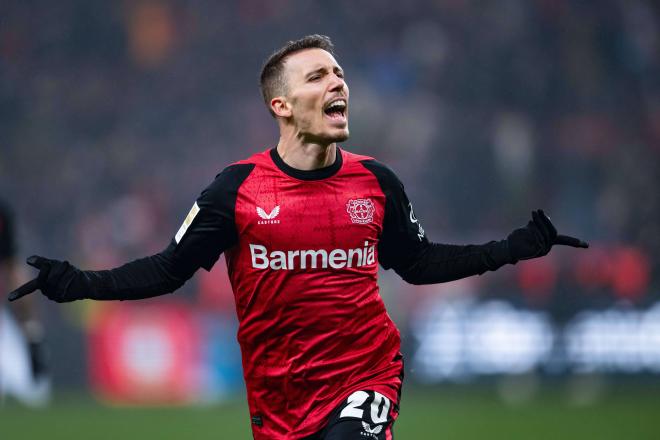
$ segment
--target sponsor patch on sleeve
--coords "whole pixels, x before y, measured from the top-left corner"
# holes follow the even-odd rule
[[[197,214],[199,213],[200,209],[197,203],[195,202],[178,231],[175,236],[175,240],[177,244],[180,242],[189,227],[192,223]]]

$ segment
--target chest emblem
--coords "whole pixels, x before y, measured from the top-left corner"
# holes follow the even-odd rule
[[[371,199],[352,199],[347,202],[346,206],[352,222],[358,224],[366,224],[372,222],[375,210],[375,207]]]
[[[281,220],[276,219],[280,212],[280,205],[276,205],[270,213],[266,213],[266,211],[262,208],[257,206],[256,211],[261,220],[258,221],[258,224],[279,224]]]

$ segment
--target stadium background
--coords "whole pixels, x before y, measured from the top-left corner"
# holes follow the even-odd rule
[[[660,290],[660,9],[654,1],[470,0],[323,2],[285,0],[228,2],[155,0],[50,2],[5,0],[0,3],[0,195],[16,209],[21,256],[35,253],[65,259],[87,269],[107,268],[164,248],[197,195],[226,164],[275,145],[277,128],[261,102],[256,80],[263,59],[283,42],[312,32],[331,35],[351,89],[351,139],[343,146],[388,163],[400,176],[429,236],[436,241],[460,243],[496,240],[526,222],[532,208],[545,208],[562,232],[586,239],[593,245],[588,252],[555,249],[549,256],[464,281],[429,287],[409,287],[390,273],[381,273],[382,294],[402,331],[407,364],[403,409],[396,433],[403,438],[515,438],[660,438]],[[34,412],[4,400],[0,412],[0,437],[5,438],[131,438],[250,438],[239,367],[231,294],[221,262],[210,274],[200,273],[176,295],[138,303],[41,304],[48,335],[55,396],[50,406]]]

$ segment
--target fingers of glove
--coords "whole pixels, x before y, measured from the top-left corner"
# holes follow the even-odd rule
[[[48,265],[49,260],[40,256],[34,255],[26,259],[27,264],[35,268],[40,270]]]
[[[548,229],[551,235],[552,239],[556,238],[557,235],[557,231],[555,227],[552,223],[550,217],[545,214],[543,210],[538,210],[540,217]]]
[[[46,281],[52,268],[53,260],[48,259],[37,255],[33,255],[26,260],[27,264],[38,269],[39,270],[39,274],[37,278],[39,283],[43,285]]]
[[[555,240],[555,244],[568,246],[580,248],[588,248],[589,244],[582,240],[570,236],[562,235],[558,235]]]
[[[39,281],[35,278],[11,292],[8,297],[8,301],[14,301],[20,298],[33,292],[39,288]]]

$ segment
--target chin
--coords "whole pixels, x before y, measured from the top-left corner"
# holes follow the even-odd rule
[[[313,142],[321,144],[329,145],[333,143],[346,141],[349,137],[349,131],[347,127],[342,129],[336,128],[314,134],[310,133],[306,134],[304,138],[306,142]]]
[[[341,142],[346,141],[349,137],[349,132],[348,128],[346,128],[341,130],[337,130],[333,133],[331,133],[328,137],[331,143],[337,142]]]
[[[344,133],[338,136],[337,135],[333,141],[334,142],[342,142],[346,141],[349,137],[349,133],[347,129]]]

